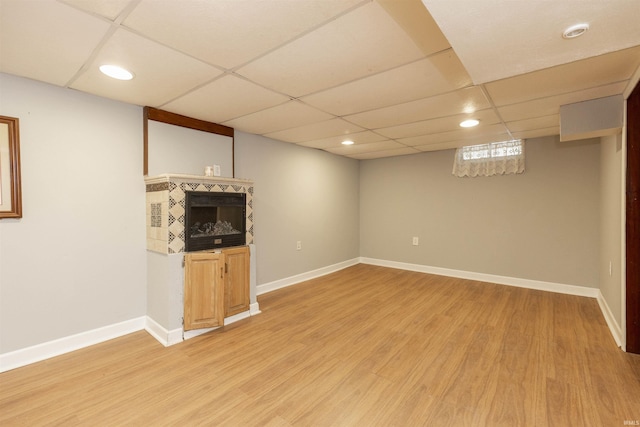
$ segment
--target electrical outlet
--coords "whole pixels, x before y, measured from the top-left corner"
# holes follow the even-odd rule
[[[417,237],[413,237],[412,244],[415,246],[419,245],[419,238]]]
[[[220,176],[221,174],[221,169],[220,165],[214,165],[213,170],[214,177],[215,176]]]
[[[299,250],[303,249],[302,248],[302,246],[301,241],[297,241],[296,245],[296,249]]]

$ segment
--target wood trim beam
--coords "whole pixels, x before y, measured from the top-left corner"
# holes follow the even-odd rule
[[[147,119],[189,128],[206,132],[232,137],[234,137],[234,128],[229,127],[215,123],[201,120],[150,107],[145,107],[147,114]]]
[[[231,137],[232,139],[232,177],[235,177],[235,147],[234,128],[170,112],[147,106],[143,107],[143,142],[144,146],[143,151],[144,160],[143,169],[143,174],[148,176],[148,121],[151,120],[201,131]]]

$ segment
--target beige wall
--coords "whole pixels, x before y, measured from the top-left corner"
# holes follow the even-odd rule
[[[0,354],[144,316],[146,310],[145,190],[142,174],[142,108],[0,73],[0,114],[18,117],[20,121],[20,136],[23,215],[21,220],[0,220]]]
[[[615,247],[615,225],[599,213],[603,206],[610,206],[607,189],[620,185],[614,182],[620,154],[609,145],[600,147],[599,140],[559,143],[555,137],[527,141],[527,170],[524,175],[486,178],[456,178],[451,175],[453,150],[362,162],[241,132],[236,134],[236,176],[255,180],[254,206],[258,285],[294,276],[363,256],[378,259],[597,288],[600,268],[610,256],[598,250],[602,240]],[[142,108],[6,75],[0,75],[0,114],[20,117],[24,218],[0,221],[0,354],[146,315],[145,187],[142,177]],[[619,317],[620,305],[614,278],[601,288],[615,316]],[[411,236],[420,237],[420,246],[411,246]],[[302,250],[296,251],[297,240],[302,241]]]
[[[520,175],[468,178],[452,177],[453,150],[366,161],[361,164],[360,216],[361,256],[371,258],[465,271],[579,286],[598,287],[599,271],[600,148],[598,139],[561,143],[556,136],[526,141],[526,172]],[[420,246],[412,246],[412,236],[419,236]]]
[[[623,267],[622,228],[622,198],[623,194],[622,179],[623,162],[622,149],[622,134],[602,138],[601,147],[601,203],[600,248],[600,290],[618,326],[622,325],[622,312],[621,308],[622,300],[621,288]]]
[[[357,258],[359,254],[359,162],[355,160],[246,133],[236,132],[235,142],[236,164],[236,177],[254,180],[254,237],[257,255],[257,282],[258,286]],[[302,250],[296,250],[296,241],[302,241]]]

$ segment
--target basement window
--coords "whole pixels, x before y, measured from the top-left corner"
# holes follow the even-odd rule
[[[461,147],[456,150],[452,174],[459,177],[470,177],[515,174],[523,173],[525,165],[524,151],[524,141],[519,139],[478,145]]]

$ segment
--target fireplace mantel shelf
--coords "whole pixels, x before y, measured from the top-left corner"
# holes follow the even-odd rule
[[[163,174],[155,176],[144,178],[146,184],[155,184],[174,181],[182,182],[205,183],[210,183],[214,184],[216,183],[229,184],[252,185],[253,181],[248,179],[232,178],[215,176],[211,177],[202,175],[174,174]]]

